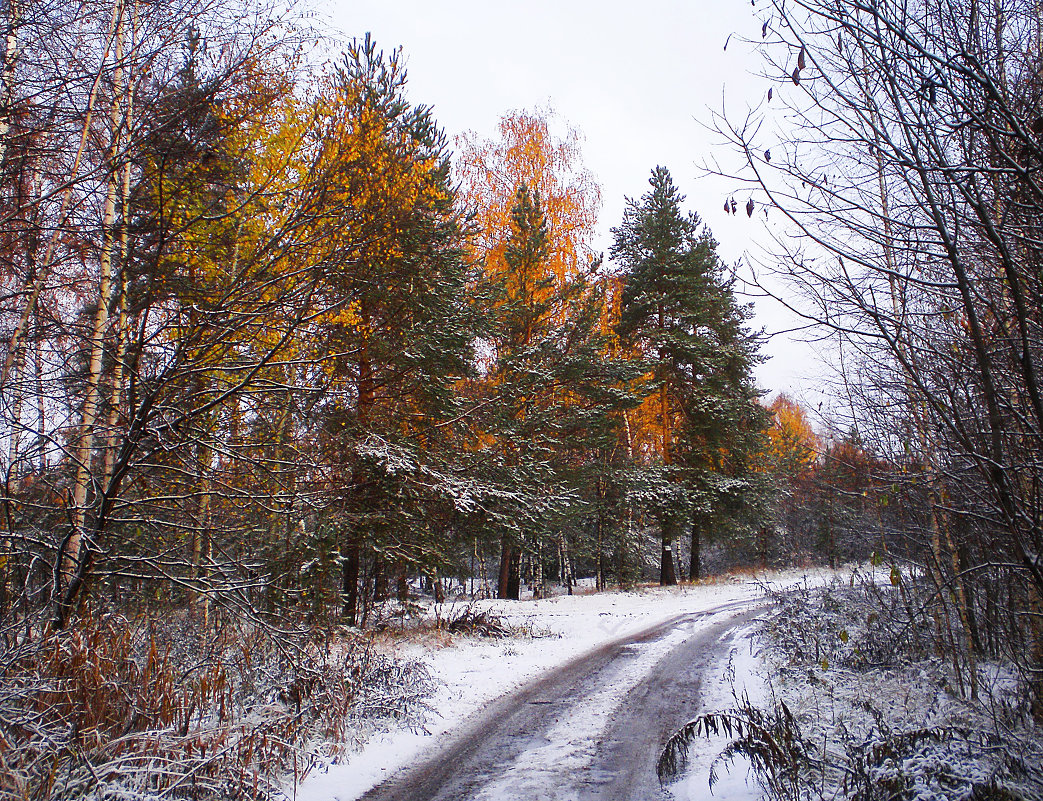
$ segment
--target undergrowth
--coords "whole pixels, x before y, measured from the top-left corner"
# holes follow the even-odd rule
[[[32,626],[0,632],[0,800],[31,799],[262,799],[278,797],[280,783],[288,774],[295,780],[391,719],[416,725],[432,682],[422,665],[395,662],[375,652],[366,639],[356,636],[333,638],[319,631],[277,629],[235,618],[221,619],[204,628],[187,615],[131,620],[116,614],[87,615],[68,631],[44,635]]]
[[[827,587],[769,592],[773,605],[758,634],[772,676],[771,699],[762,709],[740,696],[732,710],[709,712],[688,723],[668,741],[657,766],[661,781],[670,781],[684,768],[689,748],[704,736],[725,735],[731,742],[713,764],[711,787],[721,765],[737,755],[747,757],[769,798],[788,801],[834,799],[857,801],[1026,801],[1043,798],[1043,739],[1031,715],[1028,693],[1009,666],[993,663],[978,665],[979,699],[966,699],[951,665],[935,654],[927,591],[905,576],[884,584],[865,577]]]
[[[489,609],[484,609],[476,603],[472,602],[460,607],[451,609],[443,618],[440,613],[436,619],[436,626],[454,634],[464,634],[484,637],[503,638],[515,635],[520,632],[501,616]]]
[[[550,632],[536,625],[533,619],[513,620],[479,598],[463,602],[437,603],[427,606],[411,602],[407,604],[396,601],[389,601],[374,609],[372,631],[391,637],[409,638],[431,634],[500,639],[509,638],[537,638],[551,636]]]

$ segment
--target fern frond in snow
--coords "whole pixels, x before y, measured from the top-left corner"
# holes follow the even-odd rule
[[[807,752],[795,720],[783,702],[771,713],[766,713],[744,701],[738,709],[701,715],[688,723],[668,740],[657,762],[657,773],[661,784],[675,778],[684,770],[692,743],[698,739],[721,736],[731,738],[731,742],[713,761],[710,771],[710,789],[717,781],[717,767],[723,762],[742,756],[748,759],[756,772],[773,788],[793,788],[797,785],[802,765],[808,762]]]

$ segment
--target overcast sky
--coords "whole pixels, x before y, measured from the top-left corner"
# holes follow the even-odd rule
[[[371,33],[382,50],[402,47],[408,70],[410,101],[433,106],[435,117],[450,136],[469,130],[493,138],[499,118],[508,110],[549,106],[584,135],[583,160],[602,186],[603,203],[597,248],[607,252],[613,226],[620,224],[626,196],[637,198],[646,191],[652,168],[666,165],[688,199],[687,206],[698,213],[720,243],[719,252],[728,262],[749,261],[747,250],[761,237],[765,219],[759,212],[750,220],[741,208],[751,194],[732,182],[704,174],[708,159],[727,161],[734,158],[708,126],[724,103],[730,115],[741,116],[766,93],[769,83],[756,75],[759,60],[738,37],[759,37],[760,23],[749,0],[641,0],[592,2],[588,0],[319,0],[332,25],[347,37]],[[773,337],[764,350],[772,359],[756,371],[759,385],[770,392],[784,391],[813,400],[818,380],[814,352],[786,337]],[[760,302],[756,326],[775,331],[795,324],[770,304]],[[741,210],[735,218],[723,212],[724,199],[734,193]]]

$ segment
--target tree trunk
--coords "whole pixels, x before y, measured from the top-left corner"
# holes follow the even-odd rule
[[[604,514],[599,505],[596,520],[596,567],[595,588],[599,593],[605,589],[605,559],[603,539],[604,519]],[[569,589],[571,595],[571,585]]]
[[[676,519],[671,516],[663,517],[662,526],[662,553],[659,585],[664,586],[672,586],[677,584],[676,571],[674,562],[673,547],[677,532],[677,526]]]
[[[353,531],[349,534],[347,542],[341,547],[342,565],[342,614],[350,626],[357,626],[358,614],[358,587],[360,560],[360,546],[358,534]]]
[[[689,581],[693,582],[698,581],[701,577],[701,552],[702,518],[700,515],[695,515],[692,520],[691,527],[691,540],[689,574]]]
[[[971,699],[976,701],[978,697],[977,656],[974,644],[976,637],[972,620],[973,613],[966,588],[966,581],[961,569],[959,554],[952,538],[948,519],[943,518],[943,514],[938,508],[941,497],[935,497],[933,513],[935,521],[944,534],[945,545],[950,555],[953,574],[952,580],[956,586],[952,599],[957,606],[958,618],[964,633],[965,645],[965,654]],[[940,492],[937,487],[938,480],[936,478],[931,492]]]
[[[121,2],[115,2],[113,9],[112,26],[115,32],[116,67],[113,76],[116,94],[110,112],[109,173],[102,213],[101,228],[102,238],[99,265],[98,301],[90,337],[86,387],[73,461],[76,470],[72,491],[72,518],[70,530],[59,548],[55,573],[53,628],[63,628],[86,577],[89,561],[86,554],[81,553],[87,521],[87,506],[96,429],[100,412],[100,382],[114,288],[113,273],[117,247],[116,228],[117,199],[122,186],[122,173],[120,166],[121,127],[125,121],[120,94],[125,91],[121,62],[123,37],[120,24],[122,9]],[[3,383],[7,380],[20,348],[19,335],[31,315],[42,276],[37,276],[38,287],[34,287],[29,303],[11,339],[12,352],[8,354],[3,373]]]
[[[510,599],[511,568],[511,561],[514,556],[514,549],[505,535],[500,542],[500,576],[498,582],[496,582],[496,598]]]
[[[47,405],[44,384],[43,341],[42,326],[37,316],[36,329],[37,333],[34,350],[35,389],[37,397],[37,430],[39,438],[38,453],[38,471],[42,475],[47,471],[48,461],[48,449],[46,433],[47,429]]]
[[[633,508],[631,504],[627,503],[625,515],[627,524],[619,527],[617,544],[616,563],[617,583],[620,588],[627,588],[630,584],[627,566],[627,544],[633,541]],[[627,458],[632,463],[634,459],[633,437],[628,413],[624,411],[622,416],[624,425],[624,431],[627,450]]]
[[[4,37],[3,70],[0,76],[0,142],[0,164],[4,161],[9,140],[14,78],[19,53],[17,34],[20,22],[20,0],[9,0],[7,7],[7,31]]]
[[[3,366],[0,370],[0,387],[6,386],[9,378],[11,367],[30,318],[35,312],[39,297],[42,292],[54,258],[54,253],[64,233],[63,226],[68,214],[80,166],[91,133],[95,105],[103,78],[111,44],[115,40],[117,44],[121,43],[119,23],[122,11],[120,2],[114,2],[105,48],[102,56],[102,64],[95,77],[89,94],[84,122],[81,128],[78,148],[68,174],[69,178],[52,230],[52,234],[40,265],[34,276],[27,276],[26,290],[28,296],[21,314],[9,336],[7,352]],[[122,56],[121,52],[117,57],[118,62]],[[116,114],[116,103],[113,108]]]
[[[515,546],[504,536],[501,542],[501,552],[497,593],[497,598],[517,600],[520,598],[520,554]]]
[[[404,561],[397,564],[396,574],[397,596],[398,601],[404,605],[408,603],[409,599],[409,586],[407,569]],[[436,592],[436,603],[438,601]]]
[[[834,529],[832,523],[832,502],[828,502],[824,519],[825,531],[825,543],[827,551],[829,564],[830,568],[835,570],[837,565],[836,552],[836,539]]]
[[[534,538],[533,593],[533,599],[546,597],[546,591],[544,573],[542,545],[542,537],[538,536]]]
[[[567,593],[570,597],[573,593],[574,579],[574,572],[569,553],[566,539],[563,530],[558,533],[558,546],[560,565],[560,577],[562,584],[566,587]]]
[[[195,566],[197,582],[204,587],[198,602],[203,616],[204,628],[208,628],[211,608],[210,596],[207,590],[207,567],[212,558],[211,498],[212,493],[209,480],[206,480],[206,485],[202,492],[199,500],[198,517],[198,551],[195,555]]]
[[[476,570],[480,572],[481,592],[484,597],[491,597],[491,590],[488,579],[488,568],[486,556],[483,547],[480,551],[479,537],[475,536],[473,540],[473,547],[471,565],[471,578],[470,595],[473,597],[476,593]]]
[[[521,561],[522,555],[519,549],[516,548],[511,560],[508,581],[508,598],[514,600],[520,600],[521,574]]]
[[[210,479],[212,456],[211,449],[202,441],[196,445],[196,474],[194,478],[195,490],[198,494],[195,522],[192,530],[187,598],[189,613],[196,614],[199,600],[203,599],[203,617],[208,620],[209,608],[206,591],[200,591],[206,580],[207,569],[206,564],[210,559],[209,527],[210,507],[212,488]],[[198,373],[194,382],[194,394],[201,398],[205,388],[203,373]],[[115,449],[111,448],[106,451],[105,475],[109,474],[110,468],[109,459]],[[114,386],[113,399],[118,392]]]
[[[634,541],[633,526],[633,509],[628,506],[626,513],[626,524],[618,529],[618,537],[616,547],[616,565],[617,582],[620,588],[628,588],[631,584],[631,580],[627,557],[628,544]]]
[[[373,601],[378,603],[388,600],[389,596],[389,591],[386,560],[379,553],[373,556],[373,591],[372,595]]]
[[[976,613],[976,593],[973,585],[965,578],[972,563],[965,544],[960,544],[958,548],[958,570],[966,595],[966,607],[971,643],[977,655],[986,655],[985,645],[981,632],[981,626]]]
[[[8,434],[8,452],[5,464],[6,468],[6,477],[8,481],[16,480],[20,471],[18,462],[21,442],[21,431],[20,420],[22,413],[22,400],[26,391],[25,389],[27,361],[24,343],[20,347],[12,362],[11,373],[11,382],[13,386],[9,388],[9,414],[10,424]]]

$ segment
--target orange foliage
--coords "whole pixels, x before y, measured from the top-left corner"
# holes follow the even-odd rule
[[[661,393],[643,393],[640,387],[653,380],[654,375],[650,372],[632,382],[630,390],[646,397],[636,406],[621,413],[623,417],[621,432],[629,459],[642,464],[662,463],[668,454],[668,432],[681,426],[681,410],[667,410],[670,419],[665,419],[663,411],[663,398]],[[609,355],[613,358],[641,359],[642,354],[638,345],[625,345],[617,333],[622,311],[623,274],[617,272],[603,275],[598,278],[604,293],[605,301],[601,309],[600,332],[605,338]]]
[[[824,464],[822,472],[830,487],[851,495],[866,494],[876,483],[875,476],[886,473],[887,467],[884,463],[867,453],[857,441],[844,440],[830,444],[825,452],[823,460]]]
[[[776,470],[795,476],[805,471],[813,464],[820,449],[820,440],[813,430],[803,408],[785,394],[780,394],[768,407],[773,416],[772,424],[768,429],[768,442],[765,455],[767,464]]]
[[[386,274],[394,270],[402,255],[402,237],[420,208],[428,208],[445,199],[445,191],[438,179],[438,159],[403,119],[390,119],[366,87],[355,80],[342,80],[335,83],[318,102],[319,132],[319,152],[314,171],[323,176],[323,200],[333,212],[322,219],[324,240],[339,249],[339,257],[375,273]]]
[[[455,167],[460,186],[460,202],[474,216],[475,232],[470,244],[475,263],[481,265],[486,282],[498,288],[499,303],[535,311],[520,342],[494,341],[482,357],[490,377],[484,391],[493,391],[497,382],[509,379],[492,371],[491,366],[510,349],[528,345],[534,331],[546,332],[578,318],[598,296],[600,278],[590,269],[596,258],[592,245],[601,202],[601,191],[592,174],[582,166],[581,136],[576,129],[561,124],[550,109],[538,109],[507,112],[499,121],[499,138],[492,140],[481,139],[472,131],[457,137]],[[505,253],[512,236],[512,216],[521,186],[525,186],[537,200],[547,226],[547,257],[509,267]],[[569,386],[560,383],[538,387],[519,401],[513,416],[522,421],[536,410],[554,405],[569,406],[582,402]],[[602,327],[610,329],[616,322],[603,318]],[[554,133],[564,127],[562,137]]]
[[[582,167],[580,147],[581,136],[575,128],[567,127],[564,138],[559,138],[550,131],[554,113],[546,108],[529,111],[513,111],[504,116],[499,123],[499,141],[481,140],[472,131],[456,138],[458,152],[456,165],[461,184],[461,198],[467,208],[476,212],[477,233],[474,244],[489,276],[503,281],[510,296],[515,297],[504,256],[511,229],[511,214],[518,186],[523,183],[538,194],[548,225],[551,242],[547,270],[555,276],[557,290],[570,279],[584,273],[595,255],[591,245],[601,203],[600,188],[591,173]]]

